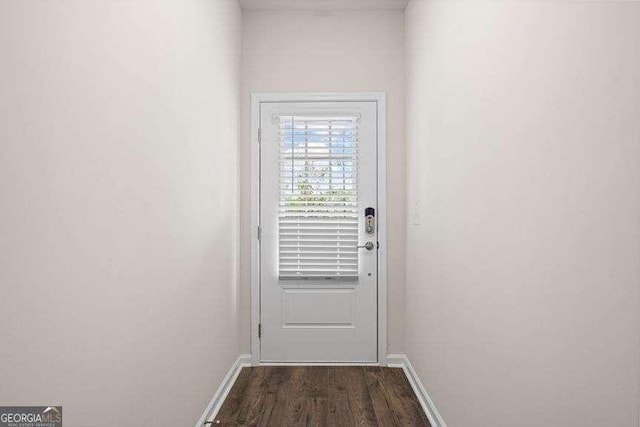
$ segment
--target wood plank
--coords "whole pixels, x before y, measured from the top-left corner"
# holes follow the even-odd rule
[[[263,382],[268,370],[259,366],[258,368],[243,368],[241,375],[246,370],[248,376],[246,384],[240,386],[242,390],[234,390],[236,386],[235,383],[229,394],[237,396],[238,402],[227,405],[227,399],[223,404],[216,418],[221,424],[234,423],[238,423],[242,425],[249,410],[252,406],[256,405],[261,397],[261,390]]]
[[[346,387],[346,383],[343,378],[340,377],[341,371],[338,369],[334,368],[328,370],[328,386],[327,425],[338,427],[348,427],[350,424],[351,415],[348,400],[348,393]]]
[[[304,377],[307,372],[308,367],[301,366],[289,367],[290,373],[286,398],[286,405],[282,414],[279,418],[274,419],[274,425],[286,426],[284,427],[303,425],[307,415],[306,411],[309,409],[306,404],[308,398],[305,386],[305,381]]]
[[[327,420],[328,406],[328,398],[320,398],[312,397],[306,401],[306,412],[305,425],[312,427],[322,427],[330,425]]]
[[[287,398],[289,394],[290,378],[292,371],[286,367],[271,367],[271,373],[267,380],[266,388],[263,391],[266,395],[263,408],[255,413],[256,420],[248,425],[256,425],[265,427],[275,425],[281,425],[282,420],[287,407]]]
[[[381,372],[386,389],[395,411],[399,416],[401,425],[406,426],[428,426],[429,422],[412,389],[401,368],[384,368]]]
[[[253,376],[253,371],[247,368],[242,368],[233,386],[222,405],[216,420],[227,422],[234,420],[238,415],[242,404],[245,398],[245,394]],[[224,414],[224,418],[220,417]]]
[[[307,396],[310,398],[328,398],[328,375],[329,367],[325,366],[313,366],[311,367],[307,367],[306,374],[304,377]]]
[[[363,370],[365,370],[365,379],[369,393],[371,397],[374,412],[377,422],[381,426],[395,426],[399,425],[399,417],[393,412],[392,403],[387,397],[384,387],[383,380],[380,375],[380,368],[376,367],[368,367]]]
[[[346,367],[341,369],[346,386],[349,402],[351,426],[378,426],[376,419],[372,401],[366,384],[363,367]]]

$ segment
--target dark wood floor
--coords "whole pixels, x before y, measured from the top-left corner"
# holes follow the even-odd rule
[[[262,426],[350,426],[431,426],[401,368],[372,367],[294,366],[281,367],[265,366],[243,368],[217,416],[215,426],[237,426],[241,425]]]

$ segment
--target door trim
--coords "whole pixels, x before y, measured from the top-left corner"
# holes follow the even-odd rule
[[[261,103],[306,102],[377,102],[377,161],[378,239],[380,246],[378,252],[377,316],[378,320],[377,335],[377,356],[379,365],[386,366],[387,362],[387,261],[386,178],[386,92],[335,92],[303,93],[271,93],[251,93],[251,228],[250,232],[251,244],[251,362],[253,366],[260,365],[260,343],[258,333],[258,325],[260,321],[260,243],[258,237],[258,231],[260,215],[260,152],[259,139],[260,109]]]

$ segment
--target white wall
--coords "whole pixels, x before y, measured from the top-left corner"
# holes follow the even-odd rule
[[[575,2],[413,1],[407,10],[409,207],[415,203],[423,209],[419,225],[409,225],[407,249],[407,353],[450,427],[487,426],[630,427],[638,425],[640,206],[640,51],[640,2]]]
[[[235,0],[138,1],[14,1],[0,2],[0,292],[0,401],[2,405],[63,404],[65,426],[173,426],[194,425],[239,351],[235,275],[237,152],[239,107],[240,11]]]
[[[250,107],[250,92],[285,91],[386,91],[388,95],[387,167],[388,171],[388,236],[389,336],[388,345],[391,351],[401,351],[403,346],[405,215],[405,195],[404,86],[404,11],[347,11],[325,12],[301,11],[244,11],[243,13],[243,60],[242,95],[243,123],[242,127],[241,250],[242,349],[246,352],[250,351]]]

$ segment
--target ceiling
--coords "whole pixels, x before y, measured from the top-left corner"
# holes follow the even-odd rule
[[[354,10],[377,9],[404,9],[409,0],[239,0],[243,9],[261,9],[284,10]]]

